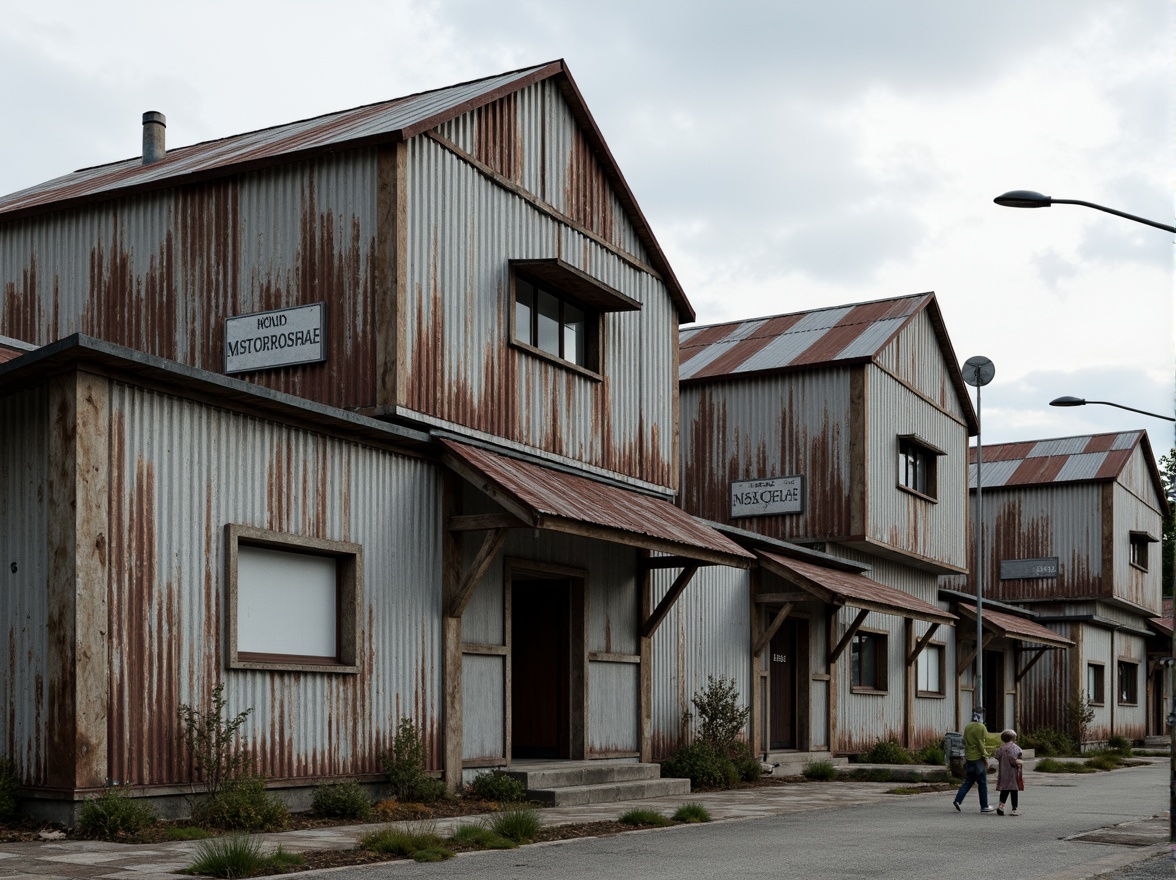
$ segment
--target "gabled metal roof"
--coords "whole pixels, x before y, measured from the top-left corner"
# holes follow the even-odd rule
[[[1076,482],[1113,480],[1121,474],[1136,447],[1147,440],[1144,430],[1126,432],[1078,436],[1065,438],[988,445],[983,445],[983,472],[984,488]],[[976,447],[969,448],[969,488],[976,489]],[[1148,447],[1147,459],[1155,465]]]
[[[518,518],[520,527],[556,530],[674,554],[704,561],[748,569],[755,557],[730,539],[665,500],[620,487],[445,438],[438,438],[445,464],[495,500]]]
[[[567,68],[562,59],[481,79],[186,147],[170,148],[160,161],[144,166],[140,157],[81,170],[0,198],[0,220],[66,208],[71,206],[179,185],[287,162],[344,147],[348,148],[407,140],[452,119],[543,80],[553,78],[572,109],[605,174],[634,225],[639,238],[677,306],[682,321],[692,321],[696,316],[689,302]]]
[[[684,382],[873,358],[913,316],[934,299],[934,293],[923,294],[686,329],[680,333],[680,379]]]
[[[1063,648],[1073,646],[1074,642],[1032,620],[1008,613],[992,610],[986,605],[982,613],[982,626],[1002,638]],[[975,605],[959,602],[957,608],[966,618],[975,621],[977,612]]]

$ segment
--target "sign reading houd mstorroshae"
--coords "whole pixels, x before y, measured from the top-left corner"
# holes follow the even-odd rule
[[[804,476],[794,475],[757,480],[735,481],[731,482],[731,518],[761,516],[796,513],[801,513],[804,509]]]
[[[298,364],[322,362],[326,359],[325,346],[325,307],[323,303],[250,314],[227,319],[225,325],[225,373],[236,373]]]
[[[1000,560],[1000,580],[1051,578],[1059,577],[1059,560],[1057,557],[1043,558],[1008,560]]]

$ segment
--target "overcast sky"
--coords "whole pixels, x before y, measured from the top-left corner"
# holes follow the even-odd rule
[[[9,193],[76,169],[140,155],[142,111],[166,113],[168,146],[186,145],[564,58],[703,324],[935,290],[959,360],[984,354],[995,362],[996,378],[983,391],[983,440],[998,442],[1147,427],[1158,456],[1173,445],[1168,423],[1108,407],[1049,408],[1048,400],[1066,394],[1171,414],[1173,407],[1173,235],[1077,205],[1030,211],[996,207],[992,197],[1019,188],[1096,203],[1173,224],[1174,7],[1170,0],[959,0],[730,0],[726,2],[402,0],[162,3],[0,0],[0,193]]]

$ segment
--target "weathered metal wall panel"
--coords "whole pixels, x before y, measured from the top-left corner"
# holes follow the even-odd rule
[[[1087,483],[1020,488],[1016,490],[985,490],[983,494],[986,597],[1004,601],[1098,596],[1103,589],[1101,486]],[[1000,561],[1058,557],[1059,572],[1056,578],[1000,580]],[[974,571],[960,589],[975,593],[974,570],[975,548],[969,552],[969,567]],[[971,513],[975,517],[976,499],[972,492]]]
[[[1083,637],[1087,629],[1080,624],[1048,623],[1047,627],[1060,635],[1076,642],[1075,648],[1048,651],[1028,672],[1021,682],[1020,731],[1032,731],[1040,727],[1049,727],[1059,731],[1064,729],[1064,706],[1078,690],[1086,691],[1085,664],[1075,662],[1075,657],[1080,657],[1083,650]],[[1082,678],[1076,689],[1072,679],[1072,670],[1079,667]]]
[[[822,613],[813,615],[810,620],[809,632],[810,640],[810,667],[811,673],[809,719],[810,725],[811,749],[830,749],[829,706],[831,679],[828,660],[831,647],[828,640],[828,611],[822,609]]]
[[[502,656],[469,654],[463,655],[462,668],[462,760],[500,759],[505,763],[506,747],[505,724],[506,658]]]
[[[1104,697],[1101,703],[1092,705],[1094,715],[1087,727],[1087,739],[1093,741],[1104,741],[1111,735],[1116,695],[1116,678],[1115,659],[1112,654],[1112,643],[1114,639],[1112,631],[1093,626],[1083,625],[1083,636],[1080,655],[1080,688],[1087,699],[1093,700],[1092,694],[1087,690],[1088,674],[1087,670],[1088,664],[1096,664],[1102,667]]]
[[[0,704],[5,707],[6,728],[2,755],[13,760],[23,785],[44,785],[52,755],[47,753],[49,711],[47,686],[49,657],[48,561],[48,480],[49,418],[47,396],[43,387],[0,398],[0,556],[4,589],[0,591],[0,622],[6,636],[4,673],[0,678]]]
[[[588,756],[638,752],[640,745],[640,728],[637,709],[639,704],[640,670],[637,664],[603,662],[590,662],[588,673]]]
[[[964,423],[951,417],[881,370],[871,369],[868,373],[868,447],[866,463],[868,490],[867,532],[870,538],[892,548],[949,566],[963,568],[967,566],[967,429]],[[945,453],[936,459],[937,501],[933,502],[898,487],[898,437],[913,433]]]
[[[923,310],[917,313],[909,324],[899,332],[893,340],[879,352],[876,363],[932,401],[940,408],[965,423],[967,415],[952,377],[957,365],[948,363],[927,311]]]
[[[644,260],[644,251],[619,199],[608,183],[604,170],[589,148],[580,127],[557,84],[544,80],[439,126],[438,132],[497,172],[619,248]]]
[[[698,570],[690,584],[678,599],[652,639],[652,749],[655,760],[667,757],[686,743],[687,714],[693,712],[692,697],[707,684],[707,675],[733,680],[740,705],[749,705],[752,699],[750,674],[751,652],[749,613],[750,571],[720,566],[707,566]],[[677,572],[668,569],[653,572],[653,602],[655,608],[674,581]]]
[[[404,305],[403,354],[407,408],[462,432],[487,435],[659,486],[672,487],[678,482],[674,467],[674,415],[677,312],[661,281],[631,264],[492,181],[434,141],[419,139],[409,142],[408,293]],[[607,313],[602,318],[600,381],[510,345],[510,259],[559,257],[643,304],[639,312]]]
[[[887,636],[887,690],[883,692],[854,692],[852,684],[851,648],[846,648],[839,659],[833,672],[837,677],[838,709],[837,752],[856,753],[867,750],[880,740],[893,739],[903,742],[905,698],[902,673],[905,668],[904,641],[904,619],[872,611],[859,632],[878,632]],[[837,611],[837,630],[839,639],[856,615],[856,609],[842,608]]]
[[[1147,569],[1132,564],[1130,560],[1131,532],[1143,532],[1159,540],[1163,535],[1163,517],[1153,501],[1150,505],[1133,491],[1117,481],[1113,487],[1113,522],[1112,531],[1114,544],[1112,590],[1115,597],[1146,609],[1151,615],[1160,616],[1162,612],[1162,578],[1161,543],[1149,543],[1147,549]],[[1155,497],[1153,491],[1142,498]],[[1137,448],[1135,457],[1143,457]]]
[[[214,684],[224,680],[229,713],[253,709],[243,732],[255,748],[261,772],[278,779],[376,772],[399,716],[412,716],[422,727],[430,755],[437,761],[441,725],[439,468],[395,454],[117,384],[111,394],[111,534],[127,536],[110,544],[111,689],[109,721],[110,778],[141,785],[190,780],[176,719],[177,705],[207,706]],[[363,545],[365,570],[357,675],[224,670],[224,527],[228,522]]]
[[[853,484],[850,466],[850,369],[826,369],[684,387],[681,392],[683,473],[690,475],[683,485],[682,506],[688,511],[709,520],[727,522],[784,540],[835,538],[850,535],[851,493],[864,491]],[[806,489],[804,513],[733,520],[730,515],[730,485],[731,481],[795,475],[805,475]]]
[[[362,149],[207,183],[192,183],[155,193],[7,223],[0,238],[0,334],[40,345],[79,332],[217,373],[224,371],[224,319],[235,315],[325,301],[327,362],[240,374],[241,379],[341,407],[374,406],[375,334],[374,330],[376,178],[375,150]]]

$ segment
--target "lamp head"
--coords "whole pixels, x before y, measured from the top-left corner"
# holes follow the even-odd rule
[[[1071,396],[1062,396],[1050,401],[1050,406],[1068,407],[1086,405],[1086,400]]]
[[[1048,207],[1053,203],[1051,198],[1035,191],[1021,190],[1007,192],[995,198],[993,202],[1004,207],[1033,208]]]

